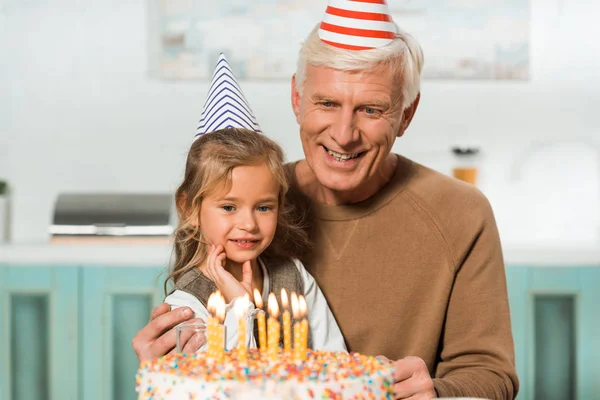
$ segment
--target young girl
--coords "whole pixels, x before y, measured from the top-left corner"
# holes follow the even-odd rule
[[[193,143],[187,158],[184,180],[176,192],[176,204],[180,223],[175,232],[175,261],[173,269],[166,281],[174,280],[174,291],[164,300],[174,308],[188,306],[195,312],[195,317],[206,321],[208,296],[218,289],[229,304],[246,294],[253,300],[253,288],[258,289],[266,306],[270,291],[279,297],[282,288],[305,296],[308,308],[308,318],[313,349],[336,351],[347,351],[343,337],[322,293],[312,276],[307,272],[299,260],[291,256],[308,243],[303,229],[290,223],[284,200],[288,187],[283,164],[283,152],[277,144],[263,135],[246,129],[228,128],[199,136]],[[226,348],[237,346],[237,315],[229,306],[225,321],[227,336]],[[247,346],[256,347],[255,337],[249,333]]]

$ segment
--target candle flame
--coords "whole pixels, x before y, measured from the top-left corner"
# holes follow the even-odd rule
[[[256,306],[256,307],[261,308],[263,307],[263,302],[262,297],[259,291],[255,288],[254,291],[254,299]]]
[[[211,315],[214,314],[215,309],[215,305],[214,300],[215,302],[215,297],[216,293],[211,293],[208,299],[207,306],[207,310]]]
[[[272,292],[269,294],[268,301],[268,310],[271,317],[276,318],[279,316],[279,307],[275,296]]]
[[[216,311],[216,315],[218,319],[220,324],[221,324],[224,322],[225,316],[225,305],[223,304],[219,304],[217,307]]]
[[[237,299],[235,302],[234,307],[234,311],[238,319],[247,317],[246,316],[249,300],[247,295],[242,299]]]
[[[287,293],[284,287],[281,290],[281,297],[282,307],[287,309],[289,307],[289,303]]]
[[[305,317],[307,314],[307,304],[305,300],[304,296],[300,295],[299,298],[299,303],[300,313],[302,317]]]
[[[297,319],[300,317],[300,313],[298,297],[295,292],[292,292],[291,295],[291,302],[292,312],[295,319]]]
[[[215,300],[214,298],[213,302],[217,319],[218,317],[219,323],[223,323],[223,322],[225,318],[225,309],[226,307],[225,300],[221,293],[217,291],[215,295]]]

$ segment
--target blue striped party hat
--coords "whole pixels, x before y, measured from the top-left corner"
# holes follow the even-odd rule
[[[229,65],[225,56],[221,53],[212,76],[212,80],[195,135],[195,138],[206,133],[212,132],[226,128],[243,128],[262,133],[259,125]]]

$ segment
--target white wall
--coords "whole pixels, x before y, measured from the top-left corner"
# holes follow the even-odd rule
[[[13,242],[46,242],[46,229],[50,221],[55,195],[64,191],[172,191],[179,180],[186,150],[191,140],[207,89],[207,83],[160,81],[149,77],[148,0],[85,2],[78,1],[8,0],[0,4],[0,177],[6,176],[13,187]],[[567,238],[576,243],[600,243],[600,113],[596,108],[600,103],[600,45],[599,2],[595,0],[532,0],[531,41],[532,82],[505,82],[425,81],[420,108],[410,129],[394,149],[446,173],[453,162],[448,147],[457,142],[477,139],[484,149],[481,186],[494,205],[505,243],[511,244],[562,241]],[[265,132],[283,145],[290,160],[301,158],[302,152],[289,102],[289,82],[241,82]],[[586,144],[543,145],[554,140],[583,140]],[[565,192],[560,191],[563,184],[569,186]]]

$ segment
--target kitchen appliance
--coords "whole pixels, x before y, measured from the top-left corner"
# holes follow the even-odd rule
[[[148,242],[169,243],[176,223],[176,216],[172,194],[128,193],[63,193],[58,196],[55,203],[52,223],[49,229],[51,236],[51,243],[113,242]]]

